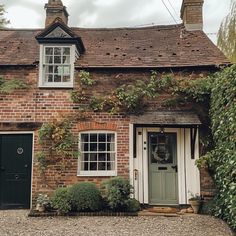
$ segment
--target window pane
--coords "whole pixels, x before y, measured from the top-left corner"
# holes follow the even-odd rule
[[[114,142],[114,134],[107,134],[107,142]]]
[[[84,162],[84,161],[88,162],[89,160],[89,154],[87,153],[83,154],[81,156],[81,161]]]
[[[53,66],[45,66],[45,72],[46,74],[51,73],[52,75],[53,71]]]
[[[69,64],[70,62],[70,56],[63,56],[63,63],[65,64]]]
[[[68,47],[64,47],[63,50],[63,55],[70,55],[70,48]]]
[[[45,59],[45,63],[48,64],[53,64],[53,56],[46,56]]]
[[[63,75],[70,75],[70,66],[63,66]]]
[[[98,170],[106,170],[106,162],[101,162],[99,163],[98,164]]]
[[[107,170],[112,170],[111,167],[111,163],[109,161],[107,164]]]
[[[54,63],[59,64],[63,63],[61,61],[61,56],[55,56],[54,59]]]
[[[58,66],[58,72],[60,75],[64,75],[63,74],[64,67],[62,66]]]
[[[61,82],[61,75],[54,75],[54,82]]]
[[[85,151],[85,152],[89,151],[88,146],[89,148],[88,143],[82,143],[81,149],[83,149],[80,151]]]
[[[53,48],[49,47],[51,48],[48,47],[46,48],[45,49],[45,54],[48,55],[53,55]]]
[[[100,161],[106,161],[106,154],[104,153],[99,153],[98,156],[98,161],[102,162]]]
[[[51,74],[46,74],[45,77],[45,81],[48,82],[53,82],[53,75]]]
[[[108,153],[107,156],[107,161],[115,161],[115,153]]]
[[[106,142],[106,134],[99,134],[99,142]]]
[[[54,55],[61,55],[62,48],[60,47],[55,47],[54,50]]]
[[[81,137],[81,142],[88,142],[89,141],[88,136],[89,138],[88,134],[82,134]]]
[[[99,143],[99,151],[106,151],[106,143]]]
[[[107,170],[115,170],[115,162],[107,162]]]
[[[90,143],[90,151],[97,151],[97,143]]]
[[[81,162],[81,170],[84,171],[88,171],[89,169],[89,163],[87,162]]]
[[[63,82],[69,82],[70,80],[70,75],[66,75],[68,76],[63,76]]]
[[[97,170],[97,162],[90,162],[90,170]]]
[[[97,154],[91,153],[90,156],[90,161],[92,162],[96,162],[97,160]]]
[[[97,142],[97,134],[90,134],[90,142]]]
[[[107,143],[107,151],[115,151],[115,144],[113,143]]]

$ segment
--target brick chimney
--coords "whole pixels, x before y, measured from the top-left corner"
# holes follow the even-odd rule
[[[202,30],[203,28],[203,6],[204,0],[183,0],[182,6],[181,9],[181,18],[183,21],[185,27],[187,31]]]
[[[52,23],[56,18],[60,18],[67,26],[68,23],[68,17],[69,15],[67,11],[65,6],[63,6],[63,4],[61,0],[49,0],[47,4],[45,4],[46,14],[45,27],[46,27]]]

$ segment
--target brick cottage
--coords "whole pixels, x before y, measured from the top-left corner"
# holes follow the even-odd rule
[[[68,26],[68,12],[60,0],[49,0],[45,6],[46,12],[45,29],[0,29],[0,85],[15,81],[26,86],[16,87],[13,92],[0,92],[0,208],[31,208],[38,193],[52,193],[57,187],[70,185],[82,181],[92,181],[98,185],[102,180],[115,176],[121,176],[129,179],[134,188],[134,195],[142,204],[163,205],[188,205],[189,192],[210,195],[212,190],[211,181],[205,171],[200,175],[195,163],[199,156],[199,134],[198,130],[202,123],[193,105],[180,103],[173,106],[165,106],[164,103],[173,96],[165,92],[160,92],[159,96],[141,100],[138,109],[131,110],[128,103],[122,107],[122,98],[116,94],[121,95],[134,90],[133,97],[147,90],[146,86],[151,76],[156,80],[162,75],[172,74],[175,78],[188,78],[195,79],[218,70],[218,65],[226,65],[230,63],[219,50],[208,38],[203,31],[202,10],[203,0],[183,0],[181,11],[182,24],[135,28],[87,29]],[[67,149],[61,147],[71,142],[69,132],[74,136],[73,151],[80,151],[76,158],[66,153]]]

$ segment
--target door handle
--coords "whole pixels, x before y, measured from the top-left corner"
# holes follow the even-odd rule
[[[177,171],[178,173],[178,168],[176,164],[175,166],[171,166],[173,170],[174,168],[176,173]]]

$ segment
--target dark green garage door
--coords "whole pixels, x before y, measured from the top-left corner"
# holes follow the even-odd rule
[[[7,209],[30,208],[31,186],[31,175],[32,153],[32,134],[0,134],[0,209]]]

